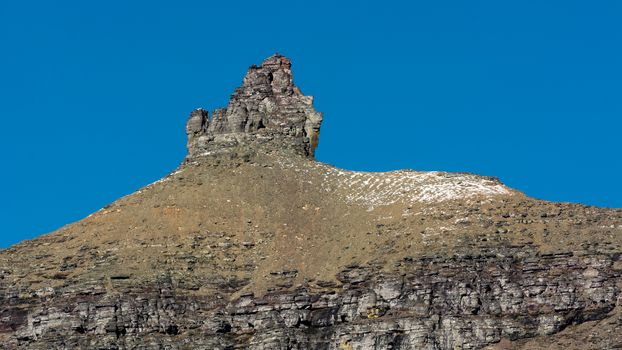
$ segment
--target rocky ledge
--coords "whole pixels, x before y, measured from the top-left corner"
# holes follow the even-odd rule
[[[289,289],[283,287],[298,271],[280,271],[281,286],[262,296],[246,293],[230,301],[226,296],[249,282],[236,279],[205,281],[220,289],[220,293],[211,297],[197,297],[194,291],[165,275],[150,284],[134,285],[127,276],[118,275],[109,282],[113,290],[102,285],[82,286],[47,295],[20,296],[15,293],[3,294],[4,307],[0,315],[4,321],[0,332],[13,333],[13,338],[4,345],[11,349],[264,349],[478,349],[491,345],[540,336],[551,336],[572,325],[594,322],[608,318],[614,322],[614,332],[622,325],[619,311],[610,315],[621,301],[616,283],[620,278],[622,265],[618,256],[598,254],[575,255],[571,253],[537,255],[528,247],[509,247],[501,254],[484,254],[476,256],[405,258],[395,272],[389,273],[375,266],[350,266],[338,273],[336,281],[315,281]],[[622,337],[619,333],[586,339],[582,346],[592,345],[596,348],[613,348],[620,345]]]

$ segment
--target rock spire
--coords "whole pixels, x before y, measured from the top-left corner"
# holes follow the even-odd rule
[[[242,84],[232,95],[227,107],[215,109],[210,117],[208,111],[200,108],[191,112],[186,126],[188,155],[187,160],[206,155],[225,153],[234,153],[238,150],[251,148],[255,151],[274,152],[284,152],[313,158],[318,139],[322,115],[313,108],[313,97],[304,95],[294,83],[289,59],[277,53],[263,61],[260,66],[253,65],[249,67]]]

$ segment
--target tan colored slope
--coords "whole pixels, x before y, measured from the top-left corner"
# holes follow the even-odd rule
[[[86,283],[108,278],[149,279],[164,274],[172,276],[177,282],[194,287],[197,293],[214,293],[209,281],[224,279],[232,281],[250,279],[250,283],[240,293],[251,291],[260,293],[279,284],[284,276],[295,275],[294,283],[330,281],[345,266],[352,264],[379,264],[390,270],[394,263],[408,256],[476,252],[482,245],[511,244],[532,244],[544,251],[583,249],[581,244],[596,242],[607,249],[621,249],[622,211],[538,201],[503,186],[494,180],[467,174],[427,173],[416,172],[360,173],[344,171],[305,159],[282,158],[278,156],[258,156],[245,162],[204,158],[186,165],[166,178],[120,200],[82,220],[43,237],[22,243],[0,253],[0,265],[11,284],[44,293],[48,287]]]

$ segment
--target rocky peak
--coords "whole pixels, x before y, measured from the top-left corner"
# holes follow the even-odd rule
[[[187,160],[207,155],[226,153],[234,153],[241,148],[249,148],[254,151],[273,152],[282,152],[313,158],[314,151],[317,146],[322,115],[313,108],[313,97],[304,95],[294,83],[289,59],[278,53],[264,60],[260,66],[250,66],[243,80],[242,86],[238,87],[232,95],[227,107],[215,109],[210,116],[205,109],[197,109],[191,112],[186,126],[188,155]]]

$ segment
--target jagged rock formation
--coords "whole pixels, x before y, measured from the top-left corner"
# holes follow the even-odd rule
[[[5,349],[516,349],[521,348],[608,349],[622,346],[622,210],[536,200],[504,186],[497,179],[468,174],[404,171],[373,173],[344,171],[312,160],[321,117],[293,84],[289,60],[277,55],[250,69],[226,110],[215,110],[211,119],[205,110],[195,110],[188,121],[188,156],[178,170],[161,180],[119,200],[84,219],[45,236],[0,251],[0,341]]]
[[[243,85],[234,92],[226,109],[215,109],[210,120],[208,111],[198,109],[192,112],[186,127],[188,138],[188,160],[201,155],[229,152],[237,146],[247,146],[246,151],[282,151],[286,150],[312,158],[316,146],[317,146],[322,115],[314,110],[312,105],[313,97],[303,95],[293,82],[290,60],[276,53],[262,62],[261,66],[251,66],[244,78]]]

